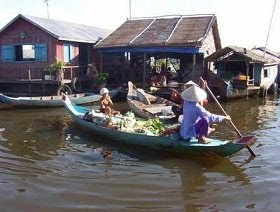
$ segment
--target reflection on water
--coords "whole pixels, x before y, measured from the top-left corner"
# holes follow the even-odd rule
[[[243,134],[256,134],[258,141],[252,148],[259,156],[253,159],[245,149],[230,158],[178,158],[149,150],[120,144],[116,142],[105,140],[77,127],[63,109],[28,109],[6,110],[0,111],[1,128],[5,128],[0,134],[0,202],[2,210],[31,211],[38,210],[42,211],[78,209],[121,210],[177,210],[181,211],[214,210],[243,211],[247,209],[271,211],[278,209],[279,183],[279,125],[280,110],[278,97],[269,97],[264,100],[260,99],[239,100],[223,104],[226,110],[231,116],[233,121]],[[219,124],[213,137],[229,139],[237,137],[230,125]],[[220,114],[219,108],[211,103],[207,109]],[[119,109],[125,110],[126,104],[118,104]]]

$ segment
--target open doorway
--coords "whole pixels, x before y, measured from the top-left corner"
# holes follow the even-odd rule
[[[87,66],[89,61],[89,50],[88,46],[89,48],[88,44],[81,43],[80,45],[79,43],[79,66]]]

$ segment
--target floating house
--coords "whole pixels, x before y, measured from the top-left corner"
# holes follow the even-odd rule
[[[53,92],[53,88],[57,89],[61,85],[70,85],[74,78],[78,77],[82,80],[86,78],[88,64],[92,64],[95,59],[97,64],[100,60],[93,46],[100,40],[109,34],[108,30],[90,26],[36,17],[19,14],[5,26],[0,31],[0,92],[9,93],[20,92],[29,95],[35,93],[48,93]],[[63,62],[62,70],[56,79],[52,79],[48,74],[49,66],[59,61]]]
[[[171,69],[178,75],[177,80],[183,82],[191,79],[195,81],[202,75],[204,70],[203,63],[204,57],[209,55],[217,50],[221,49],[221,44],[216,15],[211,14],[209,15],[194,15],[166,16],[146,18],[137,18],[129,19],[107,37],[98,43],[95,47],[101,55],[101,70],[109,73],[109,75],[114,82],[118,81],[126,83],[128,80],[135,81],[139,81],[144,87],[151,76],[151,72],[163,72],[163,70]],[[157,61],[161,61],[160,65]]]
[[[245,48],[233,46],[229,46],[218,51],[205,58],[205,67],[207,68],[206,77],[208,84],[212,89],[216,95],[227,99],[250,96],[261,93],[265,95],[267,90],[277,81],[278,66],[280,63],[280,59],[275,56],[264,52],[263,48],[256,48],[249,50]]]

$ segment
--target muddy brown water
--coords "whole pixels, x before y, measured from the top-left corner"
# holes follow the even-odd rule
[[[1,128],[6,128],[0,137],[0,203],[1,211],[137,211],[267,211],[279,211],[280,181],[279,133],[280,129],[280,101],[279,96],[270,96],[265,99],[252,98],[223,103],[226,110],[231,116],[238,129],[244,134],[254,134],[259,140],[251,147],[258,156],[253,158],[246,149],[230,157],[221,159],[209,158],[185,158],[171,157],[148,150],[119,145],[78,128],[63,108],[47,109],[28,109],[4,110],[0,111]],[[219,124],[212,136],[223,139],[237,137],[228,124]],[[220,109],[212,102],[207,109],[218,114]],[[123,110],[127,107],[125,103],[117,103],[117,107]]]

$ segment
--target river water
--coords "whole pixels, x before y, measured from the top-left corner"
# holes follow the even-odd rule
[[[224,103],[223,105],[240,131],[244,134],[255,134],[258,140],[252,147],[253,151],[259,156],[252,158],[246,148],[231,157],[221,159],[209,158],[176,158],[154,153],[150,150],[128,147],[96,136],[77,127],[63,108],[47,109],[27,109],[5,110],[0,111],[1,128],[6,128],[0,137],[0,203],[1,211],[137,211],[273,211],[279,211],[280,181],[279,133],[280,127],[280,101],[279,96],[270,96],[265,99],[251,98]],[[213,136],[219,138],[236,138],[235,134],[230,126],[222,123],[217,126]],[[219,113],[217,106],[212,102],[207,109],[213,112]],[[127,107],[125,103],[116,105],[123,110]]]

